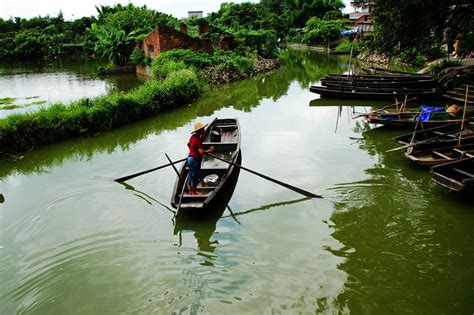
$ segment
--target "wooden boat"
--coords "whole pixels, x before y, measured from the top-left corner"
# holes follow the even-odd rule
[[[464,130],[460,133],[461,123],[452,123],[449,124],[428,128],[419,129],[413,133],[404,134],[395,138],[395,139],[401,146],[410,144],[407,152],[434,150],[441,148],[453,147],[459,145],[463,145],[474,144],[474,125],[471,123],[466,125]],[[461,141],[459,141],[459,137],[461,137]]]
[[[401,145],[407,145],[411,143],[414,144],[409,148],[408,152],[433,150],[443,148],[457,146],[458,144],[465,145],[474,144],[474,124],[467,124],[464,131],[460,132],[461,123],[452,123],[434,127],[421,129],[419,124],[419,130],[415,131],[413,137],[413,133],[409,133],[395,137],[396,141]],[[459,143],[459,137],[461,134],[461,142]]]
[[[415,97],[420,98],[425,98],[432,97],[436,96],[439,92],[436,88],[428,89],[386,89],[381,91],[377,88],[369,89],[363,91],[355,89],[344,89],[342,90],[319,86],[311,86],[310,89],[311,92],[319,94],[326,97],[342,98],[357,99],[392,100],[395,98],[399,98],[401,101],[405,96],[409,98]]]
[[[469,157],[474,157],[474,144],[465,145],[457,146],[426,150],[419,151],[405,152],[404,154],[406,158],[419,165],[424,166],[433,166]]]
[[[214,204],[229,183],[229,179],[238,169],[237,167],[216,159],[208,155],[204,155],[201,165],[201,173],[203,178],[197,187],[199,195],[190,195],[187,190],[188,176],[188,169],[185,163],[180,170],[180,175],[177,179],[174,186],[171,202],[171,205],[178,210],[183,209],[204,209],[209,207]],[[203,138],[203,148],[207,149],[214,145],[215,149],[214,154],[228,161],[240,164],[241,158],[240,144],[241,140],[240,131],[240,126],[237,119],[215,119],[205,130]],[[217,181],[213,183],[205,183],[207,175],[217,175]]]
[[[376,75],[395,76],[425,76],[422,74],[414,73],[402,71],[392,70],[382,68],[378,67],[374,67],[370,68],[363,68],[363,72],[364,71],[372,75]]]
[[[417,122],[416,119],[419,114],[411,112],[402,112],[397,114],[387,113],[389,114],[383,113],[382,114],[376,113],[370,113],[364,116],[369,123],[374,124],[378,124],[390,127],[397,128],[405,128],[414,129]],[[429,128],[454,123],[462,124],[462,118],[452,118],[444,119],[444,116],[443,119],[431,119],[427,121],[423,121],[419,123],[425,128]],[[465,118],[465,122],[474,122],[474,116],[470,116]],[[444,112],[440,112],[436,114],[441,114]]]
[[[456,191],[474,191],[474,157],[472,157],[463,159],[439,165],[431,167],[432,180],[441,185],[451,190]]]
[[[438,86],[438,82],[433,79],[421,79],[405,81],[388,80],[376,81],[378,80],[370,81],[348,81],[344,80],[322,79],[321,81],[321,85],[332,89],[337,88],[344,88],[348,87],[353,88],[363,88],[367,89],[372,88],[387,88],[391,89],[410,88],[435,88]]]
[[[433,77],[429,75],[409,75],[401,76],[379,75],[356,75],[334,74],[328,74],[325,79],[353,81],[408,81],[424,79],[429,80],[433,79]]]

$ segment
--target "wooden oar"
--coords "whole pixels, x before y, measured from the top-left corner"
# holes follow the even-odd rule
[[[322,196],[318,195],[302,189],[274,179],[266,175],[257,172],[247,168],[235,163],[228,161],[217,156],[211,153],[208,153],[208,155],[234,166],[239,167],[239,168],[258,176],[275,183],[280,185],[284,187],[299,193],[307,197],[318,198],[322,198]]]
[[[184,180],[182,176],[177,169],[174,164],[175,162],[172,161],[169,156],[165,153],[165,155],[168,160],[176,173],[179,178],[181,182],[184,182]]]
[[[178,163],[182,162],[186,160],[186,158],[179,160],[171,163],[162,165],[154,168],[137,173],[122,177],[114,180],[114,181],[121,182],[126,181],[133,178],[158,170],[172,165]]]

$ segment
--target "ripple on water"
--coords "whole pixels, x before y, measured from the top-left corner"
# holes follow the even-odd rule
[[[152,248],[168,246],[170,241],[151,236],[148,229],[141,230],[132,229],[127,225],[135,222],[123,222],[122,212],[100,207],[100,203],[97,207],[105,210],[99,215],[93,216],[94,212],[99,213],[91,204],[96,204],[97,196],[107,194],[112,200],[106,201],[113,203],[113,198],[120,202],[124,199],[137,205],[137,198],[129,198],[132,193],[123,189],[102,188],[100,189],[88,189],[63,195],[50,202],[43,208],[37,210],[10,227],[10,234],[14,238],[10,245],[8,254],[0,258],[2,274],[8,275],[0,292],[1,298],[5,303],[4,307],[13,312],[27,312],[38,309],[61,298],[74,300],[73,292],[77,291],[80,287],[99,286],[112,281],[120,281],[112,272],[125,268],[130,272],[134,270],[142,270],[140,255],[145,255]],[[175,249],[161,255],[155,262],[165,266],[175,266]],[[138,271],[135,276],[142,279],[141,285],[133,287],[138,291],[146,289],[148,278]],[[140,212],[140,208],[131,210],[136,211],[139,220],[147,220],[147,213],[151,217],[155,212]],[[145,209],[149,208],[148,203],[139,202]],[[122,203],[126,210],[126,204]],[[80,217],[88,217],[87,220]]]

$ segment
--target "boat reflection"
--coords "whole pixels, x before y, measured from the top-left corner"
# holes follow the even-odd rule
[[[222,216],[226,208],[230,209],[228,205],[236,186],[240,170],[238,167],[228,179],[226,186],[222,189],[221,193],[207,209],[192,210],[180,209],[175,216],[175,222],[174,235],[179,235],[179,245],[182,246],[182,231],[193,231],[198,244],[198,248],[202,251],[209,252],[213,252],[218,241],[211,241],[212,234],[215,232],[217,222]],[[238,160],[241,161],[241,156]]]

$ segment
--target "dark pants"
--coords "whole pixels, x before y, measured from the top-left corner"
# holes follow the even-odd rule
[[[187,158],[187,164],[189,168],[189,186],[195,188],[196,188],[199,182],[199,180],[201,176],[201,161],[200,161],[192,156]]]

